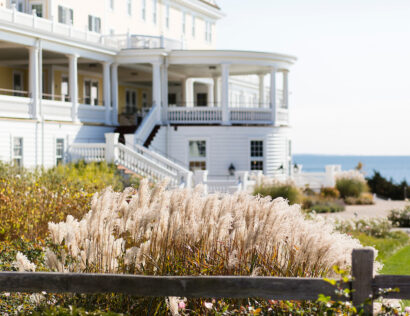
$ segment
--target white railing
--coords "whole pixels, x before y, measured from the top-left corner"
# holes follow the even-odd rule
[[[118,35],[107,35],[103,36],[105,44],[114,45],[119,49],[157,49],[161,48],[163,49],[178,50],[183,49],[183,43],[180,41],[164,37],[165,36],[154,36],[134,34],[122,34]]]
[[[22,118],[27,119],[32,117],[31,108],[32,99],[25,97],[19,97],[4,95],[0,95],[0,117]]]
[[[189,123],[193,122],[208,123],[222,122],[222,109],[214,107],[215,108],[209,107],[197,107],[193,108],[187,107],[168,107],[168,121],[172,123]]]
[[[231,121],[236,122],[265,122],[267,123],[272,121],[272,113],[271,109],[259,108],[230,108],[230,117]]]
[[[160,123],[159,120],[161,108],[159,105],[154,105],[147,114],[138,128],[135,134],[135,139],[143,143],[146,141],[156,125]]]
[[[208,179],[208,180],[203,183],[207,186],[207,192],[212,194],[213,193],[227,193],[232,194],[241,191],[243,185],[236,180],[224,180],[212,179]]]
[[[41,100],[41,106],[44,118],[47,120],[68,121],[72,121],[72,103],[68,102],[57,101],[51,100],[43,100],[45,99]]]
[[[167,169],[160,165],[159,165],[154,161],[141,154],[122,144],[117,145],[118,151],[118,155],[116,158],[115,163],[124,167],[142,176],[147,177],[151,180],[155,181],[159,181],[168,178],[170,181],[170,186],[176,186],[180,184],[179,182],[180,180],[177,173]]]
[[[100,123],[105,123],[105,110],[106,110],[104,106],[95,106],[83,104],[80,104],[78,110],[78,118],[81,122]]]
[[[88,163],[91,162],[100,162],[105,161],[106,153],[106,143],[77,143],[71,145],[68,150],[69,156],[69,160],[74,162],[79,160],[83,160]]]

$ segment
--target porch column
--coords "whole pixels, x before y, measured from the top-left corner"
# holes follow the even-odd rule
[[[208,107],[213,107],[215,106],[214,99],[214,84],[213,82],[208,84],[207,83],[208,91]]]
[[[259,108],[260,108],[264,107],[265,99],[265,87],[264,82],[265,78],[265,74],[260,74],[258,75],[259,79]]]
[[[39,73],[39,49],[37,45],[29,47],[29,96],[32,100],[31,115],[33,119],[39,119],[39,100],[40,96]]]
[[[272,120],[272,124],[275,125],[276,123],[276,111],[277,107],[276,100],[276,69],[274,68],[272,68],[270,76],[271,77],[270,86],[270,97]]]
[[[152,107],[157,106],[161,107],[162,103],[161,97],[162,93],[161,88],[161,64],[162,63],[158,62],[156,63],[152,63]],[[157,120],[161,122],[161,111],[158,111],[158,116]]]
[[[228,125],[230,121],[229,112],[229,79],[230,65],[228,64],[223,64],[221,65],[222,73],[221,96],[222,116],[222,124],[227,125]]]
[[[187,94],[187,78],[183,78],[181,82],[181,106],[186,106]]]
[[[194,107],[195,103],[194,90],[194,79],[190,78],[186,79],[186,95],[185,106],[188,107]]]
[[[289,71],[287,70],[283,70],[283,108],[288,109],[289,103],[289,86],[288,77]]]
[[[68,55],[69,61],[69,88],[70,98],[72,105],[72,120],[73,122],[77,122],[79,121],[78,116],[78,68],[77,63],[79,55],[73,54],[72,55]]]
[[[219,83],[219,78],[216,76],[214,76],[213,79],[213,91],[214,101],[213,99],[214,105],[215,107],[219,106],[219,91],[218,87]]]
[[[103,93],[103,101],[105,109],[105,123],[106,125],[110,125],[112,124],[111,119],[111,92],[110,75],[110,71],[111,63],[109,62],[104,62],[102,63],[103,67],[103,88],[104,86]]]
[[[167,122],[168,120],[168,72],[168,65],[165,64],[161,66],[162,70],[162,122]]]
[[[112,93],[111,91],[112,105],[112,124],[114,125],[118,125],[118,65],[119,64],[115,63],[111,65],[111,87]]]

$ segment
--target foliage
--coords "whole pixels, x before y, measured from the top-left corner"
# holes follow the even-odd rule
[[[80,162],[76,164],[63,165],[47,170],[31,170],[15,168],[9,165],[0,163],[0,240],[13,240],[21,237],[32,240],[39,238],[45,239],[49,221],[62,221],[69,213],[79,218],[88,211],[92,195],[111,184],[118,189],[122,189],[121,177],[116,168],[105,163],[95,163],[87,164]]]
[[[366,178],[371,191],[372,192],[383,198],[388,198],[394,200],[403,200],[407,198],[410,193],[410,188],[406,181],[402,181],[400,184],[396,184],[392,179],[388,180],[386,178],[382,177],[380,173],[375,170],[372,177]]]
[[[358,197],[346,197],[344,200],[347,205],[370,205],[374,204],[373,197],[371,193],[363,193]]]
[[[404,247],[396,252],[395,254],[390,257],[386,258],[383,269],[381,272],[384,274],[401,275],[410,275],[410,266],[408,263],[410,262],[410,245],[409,245],[405,247]]]
[[[332,213],[341,212],[345,210],[345,206],[343,202],[344,201],[336,200],[334,201],[326,201],[315,203],[309,208],[310,211],[314,211],[317,213]]]
[[[392,226],[390,222],[386,219],[380,218],[372,218],[370,219],[348,220],[336,220],[334,223],[335,229],[343,233],[364,233],[369,236],[380,238],[383,238],[389,236]]]
[[[320,191],[320,196],[324,198],[338,199],[340,196],[340,192],[336,189],[338,188],[330,187],[322,187]]]
[[[345,199],[345,198],[352,197],[356,198],[360,197],[360,195],[368,190],[366,183],[358,179],[340,178],[336,180],[336,187],[339,192],[340,192],[340,196]]]
[[[254,195],[259,195],[263,197],[267,197],[268,196],[274,199],[281,197],[289,201],[290,205],[301,203],[303,196],[301,192],[297,187],[290,183],[283,183],[278,182],[266,184],[264,183],[254,188]]]
[[[410,227],[410,206],[407,206],[405,209],[401,210],[394,210],[390,211],[388,218],[393,224],[394,226],[399,227]]]

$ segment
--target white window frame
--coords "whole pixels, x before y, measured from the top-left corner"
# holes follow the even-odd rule
[[[24,137],[20,135],[11,135],[11,145],[10,143],[11,151],[10,156],[11,160],[11,164],[14,165],[14,159],[20,159],[21,162],[20,167],[23,167],[24,165]],[[16,156],[14,153],[15,146],[14,145],[14,141],[17,137],[18,138],[22,140],[21,143],[21,154],[20,156]]]
[[[58,6],[58,22],[64,24],[69,25],[73,25],[74,23],[74,10],[71,8],[65,6],[59,5]],[[60,7],[61,8],[64,18],[62,19],[66,21],[60,21],[60,17],[59,13],[60,11]]]
[[[132,109],[136,111],[138,108],[138,94],[136,90],[134,89],[127,88],[125,91],[125,110],[126,114],[130,114],[134,113],[132,111],[128,111],[128,109]],[[132,94],[135,94],[135,104],[132,104]],[[130,104],[127,104],[127,94],[131,95],[130,96]]]
[[[61,101],[69,102],[70,100],[70,87],[69,76],[67,74],[63,74],[61,77],[61,87],[60,85],[61,99],[62,99]],[[67,94],[64,94],[63,91],[63,83],[64,83],[67,82]]]
[[[115,7],[115,0],[108,0],[109,2],[109,7],[111,11],[114,11]]]
[[[186,33],[186,19],[187,13],[185,12],[181,13],[183,14],[182,19],[182,34],[185,35]]]
[[[131,18],[132,14],[132,0],[127,0],[126,4],[127,8],[126,7],[127,11],[128,16],[130,16]]]
[[[191,34],[194,39],[196,35],[196,16],[194,15],[192,15],[192,34]]]
[[[101,34],[102,25],[102,21],[100,17],[89,14],[88,17],[88,31]],[[90,18],[91,20],[91,25],[90,22]],[[98,24],[97,22],[98,20]]]
[[[142,8],[141,15],[142,13],[142,18],[145,22],[146,18],[146,0],[141,0],[142,2]]]
[[[165,10],[166,11],[165,14],[165,24],[167,29],[171,28],[170,27],[170,6],[171,5],[167,4]]]
[[[16,5],[16,10],[20,12],[25,12],[25,1],[23,0],[11,0],[10,3],[11,5],[14,4]]]
[[[189,137],[191,138],[187,138],[186,146],[187,150],[186,159],[186,164],[189,168],[191,162],[205,162],[205,166],[206,166],[205,170],[209,170],[209,164],[210,142],[209,137]],[[190,151],[190,142],[194,142],[195,141],[205,141],[206,151],[206,157],[192,157],[192,159],[191,160]]]
[[[158,5],[157,0],[152,0],[152,6],[153,6],[152,11],[153,17],[152,15],[153,19],[153,23],[156,24],[157,24],[157,11]]]
[[[36,14],[39,18],[40,17],[44,18],[44,6],[43,2],[37,1],[33,2],[30,3],[31,13],[33,10],[33,6],[39,6],[39,4],[42,8],[41,15],[42,16],[38,15],[38,11],[36,9]]]
[[[84,78],[83,87],[83,98],[84,104],[92,106],[97,106],[101,105],[99,104],[101,100],[99,98],[100,92],[101,86],[100,88],[100,83],[98,79],[88,78]],[[92,88],[94,83],[97,83],[97,88],[98,86],[97,93],[97,104],[93,104],[92,92]],[[85,89],[86,82],[90,82],[90,97],[89,95],[90,100],[90,104],[85,103],[86,97],[86,87]]]
[[[55,137],[54,140],[54,160],[56,167],[58,164],[58,159],[61,159],[61,163],[64,163],[65,161],[66,140],[65,138],[66,137]],[[57,154],[57,150],[58,150],[57,144],[58,140],[62,140],[63,142],[62,154],[61,156]]]
[[[263,163],[263,170],[260,171],[265,172],[266,164],[265,158],[266,156],[266,143],[265,139],[261,138],[249,138],[248,141],[248,163],[249,171],[257,171],[255,170],[251,170],[251,165],[252,161],[262,161]],[[261,141],[263,144],[263,156],[261,157],[255,157],[251,156],[252,152],[251,151],[251,142],[253,141]]]

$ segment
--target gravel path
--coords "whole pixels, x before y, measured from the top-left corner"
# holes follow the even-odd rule
[[[379,199],[375,199],[375,204],[373,205],[346,206],[346,210],[344,212],[325,214],[320,214],[327,217],[338,217],[343,219],[358,218],[363,218],[386,217],[388,216],[390,210],[395,209],[403,209],[405,206],[410,204],[410,202],[402,201],[388,201]]]

